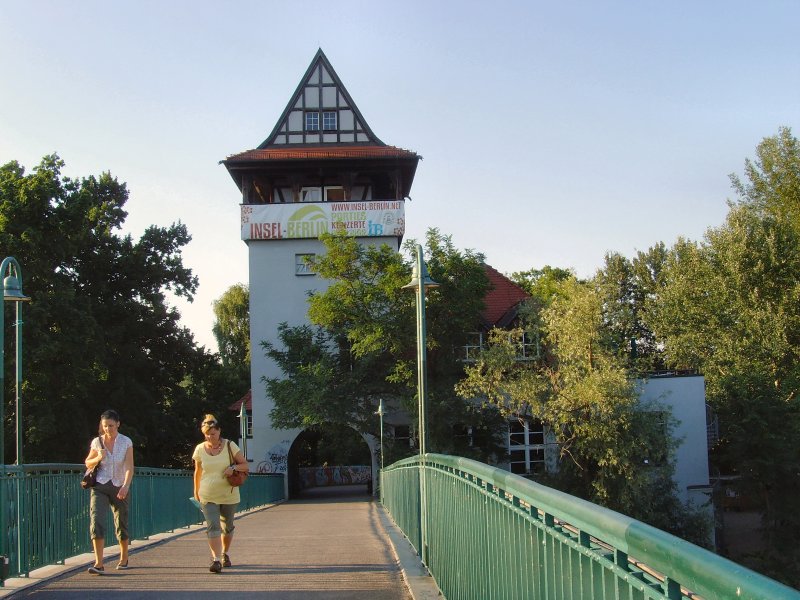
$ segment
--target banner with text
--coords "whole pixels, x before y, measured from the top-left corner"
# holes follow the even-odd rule
[[[243,240],[265,240],[317,238],[323,233],[328,232],[332,233],[344,230],[350,235],[358,237],[404,236],[404,201],[362,201],[360,202],[342,202],[242,205],[241,210],[241,234]]]

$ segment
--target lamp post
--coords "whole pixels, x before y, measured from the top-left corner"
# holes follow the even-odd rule
[[[402,289],[414,289],[417,295],[416,304],[417,338],[419,432],[420,478],[420,514],[421,556],[423,564],[427,564],[427,516],[425,470],[425,455],[427,451],[427,372],[425,291],[439,286],[429,275],[423,257],[422,245],[416,244],[416,260],[413,266],[412,281]]]
[[[247,459],[247,422],[246,403],[243,398],[241,405],[239,416],[240,424],[241,448],[242,453],[245,459]]]
[[[22,496],[23,461],[22,456],[22,442],[23,428],[21,414],[22,345],[22,314],[21,303],[31,300],[22,293],[22,273],[20,265],[14,257],[6,257],[0,266],[0,276],[3,280],[4,301],[16,302],[16,394],[15,398],[16,426],[16,461],[18,466],[17,499],[17,521],[18,567],[22,571]],[[2,465],[2,482],[0,482],[0,507],[6,507],[5,490],[5,478],[6,474],[4,448],[5,372],[5,313],[3,304],[0,327],[0,465]],[[4,563],[7,557],[6,538],[5,508],[0,513],[0,554]]]
[[[383,419],[385,412],[384,403],[382,397],[379,401],[379,404],[377,412],[379,416],[380,428],[380,453],[381,469],[385,468],[384,467],[384,449],[383,445],[384,437],[384,423]]]
[[[376,413],[379,417],[380,431],[380,470],[376,479],[381,503],[383,503],[382,472],[384,465],[384,423],[383,419],[385,412],[383,399],[381,398],[379,401],[378,411],[377,409]]]

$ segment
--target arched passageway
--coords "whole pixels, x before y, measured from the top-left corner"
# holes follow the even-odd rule
[[[325,495],[362,493],[367,494],[372,492],[372,454],[369,446],[362,435],[351,427],[340,425],[314,426],[304,430],[296,437],[289,450],[287,465],[287,478],[290,498],[298,498],[316,488],[331,488],[324,491]]]

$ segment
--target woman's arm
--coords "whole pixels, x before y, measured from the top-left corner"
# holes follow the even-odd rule
[[[249,466],[246,459],[242,453],[241,450],[237,450],[237,453],[233,457],[233,464],[226,468],[223,474],[227,477],[233,473],[233,471],[238,471],[246,473],[249,473]],[[228,444],[232,443],[229,440]]]
[[[195,465],[194,474],[193,478],[194,490],[193,489],[195,499],[196,499],[200,502],[199,491],[200,480],[202,476],[202,466],[200,460],[195,460]]]
[[[123,484],[116,496],[120,499],[124,499],[128,494],[134,474],[134,469],[133,448],[131,445],[126,452],[124,462],[124,477]]]
[[[247,473],[249,473],[249,466],[246,459],[240,450],[234,456],[235,470]]]
[[[87,469],[93,468],[99,464],[102,460],[104,455],[102,450],[98,450],[91,446],[90,447],[90,451],[86,458],[84,463]]]

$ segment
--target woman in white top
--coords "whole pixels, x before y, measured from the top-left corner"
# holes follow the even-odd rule
[[[134,473],[133,449],[131,439],[119,433],[120,418],[115,410],[106,410],[100,417],[99,436],[91,441],[90,450],[85,462],[86,468],[92,468],[99,464],[99,468],[96,485],[91,489],[90,510],[90,535],[95,556],[95,564],[89,568],[88,572],[94,575],[100,575],[104,572],[103,559],[105,540],[105,527],[109,506],[113,510],[116,534],[120,547],[120,555],[116,570],[128,569],[128,548],[129,544],[128,521],[129,492]]]

